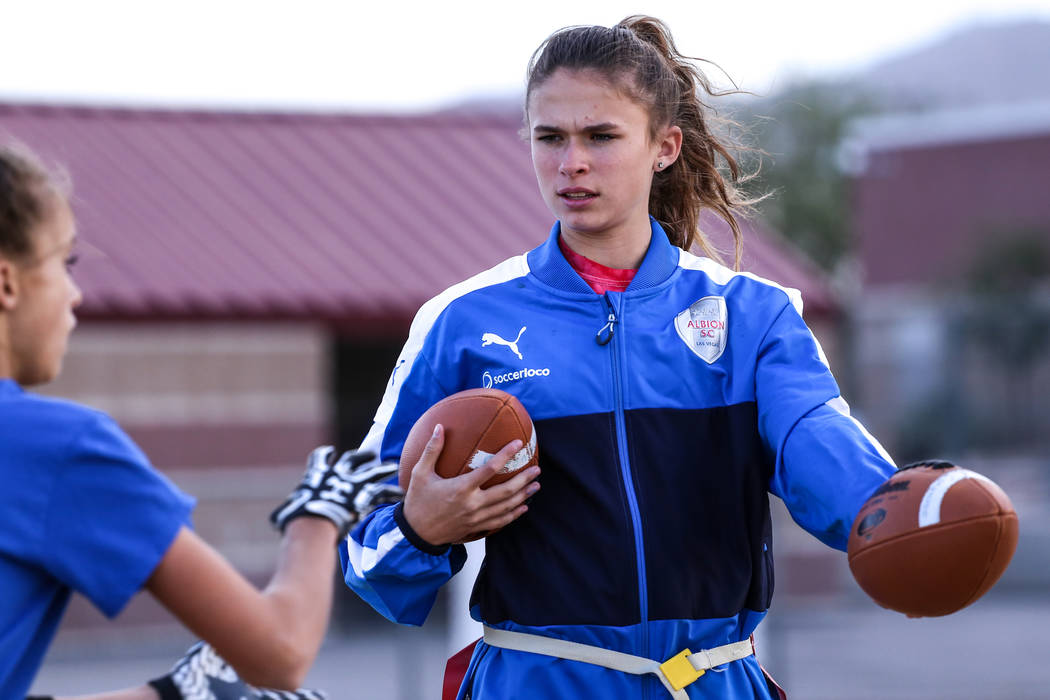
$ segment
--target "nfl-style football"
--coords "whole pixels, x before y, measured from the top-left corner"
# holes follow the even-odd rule
[[[538,460],[535,429],[527,411],[515,396],[497,389],[472,389],[453,394],[434,404],[419,418],[410,431],[403,449],[399,466],[399,485],[407,491],[412,471],[438,423],[444,427],[444,444],[434,469],[438,475],[448,478],[471,471],[483,465],[512,440],[519,439],[524,445],[507,463],[503,469],[484,484],[483,488],[507,481],[522,469],[536,464]]]
[[[1018,537],[1018,519],[1009,498],[998,485],[982,475],[946,462],[926,462],[901,469],[872,494],[858,513],[848,539],[848,561],[851,572],[862,589],[879,605],[915,617],[948,615],[974,602],[990,589],[1006,569],[1015,551]]]

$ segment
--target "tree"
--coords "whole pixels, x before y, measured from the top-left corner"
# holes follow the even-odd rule
[[[852,119],[879,111],[876,102],[861,92],[841,84],[810,82],[793,86],[775,96],[758,100],[736,99],[734,119],[748,129],[752,143],[765,152],[759,173],[750,188],[752,194],[772,193],[758,205],[761,216],[830,273],[849,255],[854,243],[850,228],[848,181],[839,164],[839,147]]]

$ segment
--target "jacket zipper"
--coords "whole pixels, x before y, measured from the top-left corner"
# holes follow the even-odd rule
[[[627,444],[623,401],[622,366],[625,362],[621,355],[624,344],[622,340],[615,342],[615,328],[618,321],[613,301],[607,292],[602,296],[607,314],[607,324],[602,330],[608,329],[608,337],[604,339],[600,330],[597,340],[600,345],[611,344],[614,392],[615,396],[615,420],[621,475],[631,514],[636,555],[639,592],[639,601],[641,628],[641,656],[649,656],[648,614],[645,559],[639,506],[634,488]],[[649,689],[646,685],[646,697]]]

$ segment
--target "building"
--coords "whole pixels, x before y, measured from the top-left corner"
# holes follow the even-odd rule
[[[1050,253],[1050,101],[873,118],[859,122],[842,151],[853,177],[853,225],[858,240],[863,293],[855,302],[857,325],[855,340],[859,402],[875,433],[886,437],[908,457],[939,449],[957,453],[965,449],[1037,449],[1049,446],[1050,380]]]

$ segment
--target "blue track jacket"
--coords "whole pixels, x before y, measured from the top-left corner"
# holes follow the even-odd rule
[[[749,638],[764,615],[774,589],[769,491],[783,499],[797,523],[830,546],[845,550],[850,525],[863,502],[895,469],[888,455],[850,414],[816,340],[802,320],[799,293],[680,250],[653,221],[651,244],[628,290],[596,295],[559,251],[557,223],[544,244],[446,290],[419,310],[363,448],[375,450],[383,460],[397,460],[410,427],[429,406],[456,391],[491,386],[517,395],[532,417],[538,434],[542,486],[524,516],[486,540],[486,556],[471,597],[471,616],[495,627],[556,637],[663,661],[687,647],[694,652]],[[463,547],[431,547],[409,529],[398,506],[383,507],[364,519],[339,548],[346,583],[390,621],[422,625],[441,586],[464,565]],[[668,693],[653,676],[636,676],[581,663],[478,644],[459,698],[478,700],[613,698],[666,698]],[[688,687],[689,697],[729,700],[771,697],[754,656],[709,672]]]

